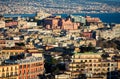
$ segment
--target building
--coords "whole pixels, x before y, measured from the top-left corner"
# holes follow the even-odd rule
[[[0,21],[0,28],[4,28],[5,26],[5,22],[4,21]]]
[[[37,26],[37,22],[27,22],[27,26],[31,28],[34,27],[36,27]]]
[[[0,67],[0,79],[19,79],[19,64],[1,64]]]
[[[86,20],[88,27],[91,23],[95,24],[93,23],[101,23],[101,20],[98,18],[93,18],[89,16],[86,16]]]
[[[44,26],[48,29],[57,29],[58,27],[58,23],[60,18],[45,18],[44,21]],[[59,29],[60,29],[60,28],[59,27]]]
[[[20,19],[18,22],[18,28],[21,29],[25,29],[30,27],[27,25],[27,21]]]
[[[71,75],[69,74],[63,73],[65,74],[61,74],[55,75],[55,79],[71,79]]]
[[[48,29],[58,29],[71,30],[77,30],[78,28],[79,25],[80,27],[80,23],[76,23],[72,22],[70,18],[62,19],[64,18],[59,17],[55,16],[57,17],[52,17],[44,19],[44,26]]]
[[[110,28],[109,28],[106,30],[99,30],[98,33],[99,37],[101,37],[105,39],[112,39],[118,37],[120,37],[120,25],[118,24],[117,23],[114,27]]]
[[[111,72],[117,70],[117,62],[113,62],[112,60],[110,61],[103,61],[101,55],[103,54],[101,53],[95,53],[91,52],[87,52],[85,53],[76,53],[72,56],[71,60],[72,60],[70,64],[69,65],[69,71],[71,71],[71,75],[72,79],[80,78],[80,75],[84,74],[85,76],[86,74],[87,79],[100,79],[98,78],[102,79],[106,79],[107,75],[109,77],[112,77],[116,75],[114,74],[113,76]],[[109,72],[109,76],[108,75]]]
[[[19,72],[19,79],[39,79],[39,77],[38,76],[43,74],[44,72],[44,60],[42,55],[40,58],[39,53],[37,57],[36,58],[34,54],[34,56],[27,57],[24,59],[18,60],[16,61],[20,64],[19,69],[20,69]]]
[[[17,21],[13,21],[11,22],[7,22],[5,23],[5,27],[7,27],[11,26],[11,27],[19,25],[18,24],[18,22]]]
[[[86,18],[81,16],[70,15],[70,19],[71,18],[73,22],[78,23],[80,23],[82,25],[86,25]]]
[[[21,48],[16,48],[18,47],[14,48],[16,47],[11,48],[5,47],[7,48],[3,48],[0,53],[0,54],[6,58],[7,59],[9,59],[10,56],[17,55],[25,52],[25,50]]]
[[[30,53],[26,53],[24,54],[20,54],[12,56],[9,56],[11,57],[0,64],[0,79],[39,79],[39,75],[43,75],[44,71],[44,59],[42,53],[36,53],[28,54]]]

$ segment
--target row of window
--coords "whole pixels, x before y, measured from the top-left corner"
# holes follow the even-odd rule
[[[8,67],[6,68],[2,68],[2,72],[9,71],[18,70],[18,68],[16,67],[12,68],[14,67],[9,67],[11,68]],[[0,70],[0,72],[1,72],[1,71]]]
[[[24,65],[20,65],[20,68],[26,68],[29,67],[27,68],[31,67],[42,66],[44,64],[40,63],[33,63],[35,64],[30,64]]]
[[[99,60],[79,60],[79,62],[82,62],[80,63],[85,62],[101,62],[100,58]],[[76,61],[74,58],[73,62],[78,61],[76,58]]]
[[[4,77],[15,76],[19,74],[16,72],[13,72],[9,73],[2,73],[2,77]]]
[[[29,74],[37,72],[40,72],[44,70],[41,68],[35,68],[37,69],[25,70],[20,70],[20,73],[18,74]]]

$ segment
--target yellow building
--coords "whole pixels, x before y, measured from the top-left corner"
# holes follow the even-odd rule
[[[0,53],[0,54],[6,58],[7,60],[10,56],[14,55],[17,55],[21,53],[25,52],[25,50],[21,48],[12,48],[14,49],[10,48],[4,48],[6,49],[2,49]]]
[[[0,66],[0,79],[18,79],[19,71],[19,65],[17,64],[18,65],[15,64],[13,65],[4,65]]]

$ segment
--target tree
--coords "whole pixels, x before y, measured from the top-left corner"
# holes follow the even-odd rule
[[[105,60],[109,57],[109,54],[108,53],[104,53],[100,56]]]

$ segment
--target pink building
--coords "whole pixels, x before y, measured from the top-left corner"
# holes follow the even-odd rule
[[[57,18],[46,18],[44,21],[44,26],[48,29],[57,29],[58,25],[58,23],[59,19]]]
[[[19,23],[14,21],[12,22],[5,23],[6,28],[7,27],[12,26],[17,26],[18,24]]]
[[[92,33],[90,32],[83,32],[83,36],[87,38],[91,38],[92,37]]]
[[[69,19],[71,18],[67,19],[57,18],[53,17],[55,18],[46,18],[44,21],[44,26],[48,29],[59,29],[72,30],[77,30],[78,29],[78,25],[79,26],[81,25],[78,23],[74,23]]]
[[[77,30],[79,25],[81,24],[77,23],[73,23],[70,19],[70,17],[68,20],[62,19],[61,22],[61,28],[67,30]]]

